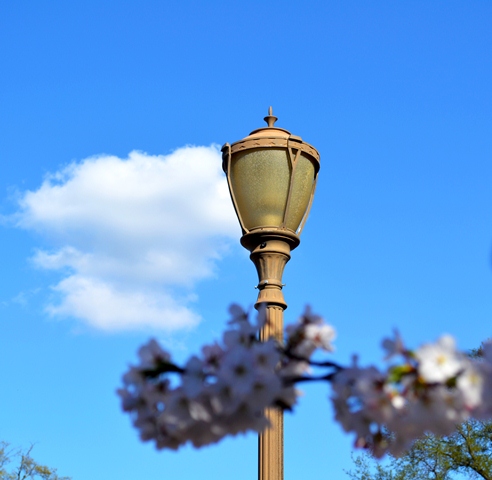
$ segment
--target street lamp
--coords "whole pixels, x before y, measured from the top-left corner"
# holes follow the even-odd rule
[[[290,259],[290,252],[299,245],[301,232],[306,221],[313,199],[320,164],[317,150],[286,130],[273,126],[278,118],[273,115],[271,106],[265,120],[268,126],[255,130],[243,139],[231,145],[227,143],[222,147],[223,169],[226,174],[230,193],[242,230],[241,244],[251,252],[250,258],[256,266],[259,282],[257,287],[259,291],[255,309],[266,303],[267,321],[260,334],[261,341],[273,336],[281,342],[283,335],[283,311],[287,308],[282,291],[282,276],[285,265]],[[259,436],[259,480],[283,480],[283,415],[280,410],[272,409],[266,412],[273,427]]]

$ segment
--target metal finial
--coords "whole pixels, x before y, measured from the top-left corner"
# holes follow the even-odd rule
[[[274,127],[275,122],[279,119],[273,115],[273,110],[271,106],[270,105],[268,112],[268,116],[264,117],[264,119],[267,123],[269,128],[270,127]]]

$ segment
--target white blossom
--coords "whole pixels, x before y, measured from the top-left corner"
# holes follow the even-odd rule
[[[336,336],[336,332],[332,326],[327,324],[317,324],[311,323],[306,325],[305,330],[305,336],[306,340],[312,343],[315,348],[320,348],[326,351],[332,352],[334,349],[332,343]]]
[[[320,316],[313,314],[310,308],[306,307],[304,314],[299,319],[297,323],[286,326],[287,337],[286,342],[286,347],[293,355],[307,359],[309,359],[316,349],[320,348],[326,351],[334,351],[332,343],[336,335],[334,328],[330,325],[326,324]]]
[[[456,350],[454,340],[450,335],[444,335],[435,344],[425,344],[416,351],[415,355],[419,363],[418,370],[420,375],[425,382],[445,382],[459,373],[463,366],[461,356]]]
[[[228,329],[222,334],[222,341],[203,346],[200,355],[191,356],[181,367],[172,362],[171,355],[152,339],[138,350],[139,363],[130,367],[123,377],[123,387],[118,390],[123,410],[129,413],[142,441],[153,441],[158,449],[177,449],[187,443],[199,447],[220,441],[225,436],[248,432],[261,432],[270,426],[265,413],[266,408],[293,409],[301,393],[295,386],[301,382],[316,380],[330,382],[332,387],[331,402],[333,406],[335,419],[345,431],[354,435],[354,447],[369,448],[378,458],[389,452],[397,456],[407,450],[412,442],[426,432],[447,436],[460,423],[472,417],[484,420],[492,417],[492,342],[482,346],[482,359],[473,359],[457,351],[453,337],[444,336],[434,343],[426,343],[413,352],[406,347],[399,333],[395,330],[393,338],[385,338],[382,343],[386,361],[391,361],[385,370],[375,366],[361,367],[355,355],[351,365],[344,367],[331,361],[319,362],[312,359],[316,351],[333,351],[334,329],[308,308],[296,323],[286,326],[284,343],[273,339],[259,342],[259,332],[266,319],[266,309],[261,309],[254,323],[250,321],[249,314],[236,304],[229,308],[231,318]]]

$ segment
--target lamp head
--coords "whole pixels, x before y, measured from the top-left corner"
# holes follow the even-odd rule
[[[251,252],[267,239],[282,239],[287,242],[292,250],[301,242],[299,237],[308,216],[315,190],[318,172],[320,167],[319,154],[316,149],[288,131],[274,125],[277,119],[269,107],[269,115],[264,118],[268,126],[252,131],[247,137],[231,145],[227,143],[222,147],[223,161],[223,169],[227,176],[228,185],[233,202],[243,233],[241,244]]]

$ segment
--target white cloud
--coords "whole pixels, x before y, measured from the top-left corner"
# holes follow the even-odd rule
[[[58,303],[49,306],[48,311],[53,315],[77,317],[92,326],[106,330],[117,330],[147,327],[165,329],[176,329],[195,325],[200,319],[189,307],[189,298],[197,281],[213,275],[215,263],[224,253],[232,239],[236,241],[240,233],[230,200],[221,166],[220,152],[216,146],[206,147],[187,146],[165,156],[154,156],[133,150],[127,159],[104,155],[93,157],[74,163],[46,178],[39,189],[23,193],[19,201],[20,210],[17,215],[17,226],[43,234],[54,248],[50,251],[39,250],[32,259],[42,269],[61,270],[65,276],[54,288],[60,297]]]

